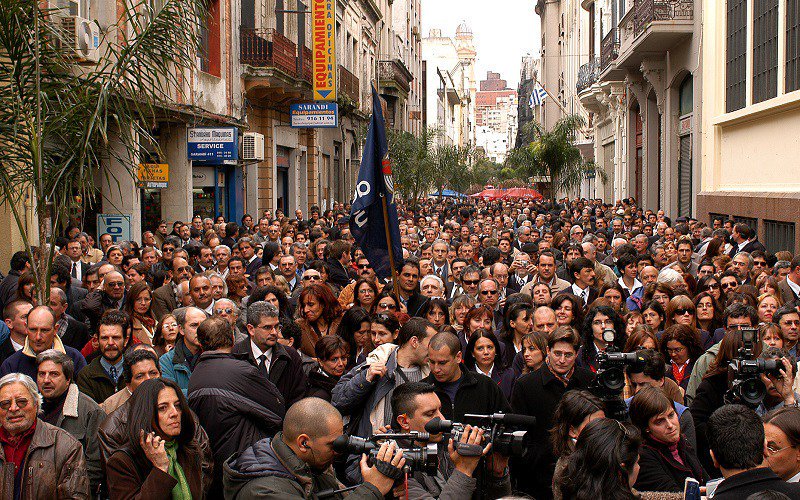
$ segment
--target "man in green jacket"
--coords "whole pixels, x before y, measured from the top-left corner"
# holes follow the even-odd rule
[[[341,415],[330,403],[318,398],[304,398],[290,407],[283,422],[283,430],[271,438],[262,439],[242,452],[234,455],[224,464],[224,491],[226,499],[268,499],[309,498],[322,491],[339,489],[344,487],[336,478],[332,466],[336,454],[332,447],[335,439],[343,434],[343,423]],[[394,480],[384,475],[374,466],[369,467],[365,456],[361,460],[361,472],[364,482],[347,495],[347,500],[380,500],[391,491]],[[376,458],[400,469],[406,464],[401,452],[395,449],[395,445],[383,444]],[[342,494],[336,494],[326,498],[337,499],[343,498]]]

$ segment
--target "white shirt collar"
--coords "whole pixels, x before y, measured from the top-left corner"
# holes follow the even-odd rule
[[[634,291],[643,286],[641,282],[636,278],[634,278],[634,282],[633,286],[629,288],[624,282],[623,278],[621,276],[618,280],[619,285],[624,289],[627,290],[632,293]]]
[[[793,282],[787,275],[786,279],[787,285],[792,289],[795,294],[796,295],[800,296],[800,284]]]
[[[786,481],[786,482],[791,483],[796,483],[800,482],[800,472],[799,472],[791,478]]]
[[[24,348],[24,344],[19,344],[14,341],[13,338],[9,337],[10,342],[11,340],[12,347],[13,347],[15,351],[19,351]]]
[[[204,310],[209,316],[213,316],[213,309],[215,302],[216,301],[212,300],[211,304],[206,308]]]
[[[273,349],[271,348],[266,351],[262,351],[251,339],[250,341],[251,350],[255,360],[258,362],[261,355],[266,355],[266,361],[268,366],[271,364]]]
[[[475,366],[478,373],[485,375],[491,378],[493,371],[493,369],[494,365],[492,364],[493,365],[489,368],[488,372],[483,372],[477,364]]]

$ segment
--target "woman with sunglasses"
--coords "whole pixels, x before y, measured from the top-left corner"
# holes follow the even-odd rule
[[[405,307],[390,290],[384,290],[379,295],[375,305],[375,313],[392,313],[405,312]]]
[[[697,328],[696,323],[696,309],[693,301],[687,295],[678,295],[671,299],[667,306],[666,315],[666,329],[675,324],[682,324],[694,329],[700,340],[704,350],[709,348],[721,339],[721,335],[715,342],[712,336],[708,331]]]
[[[705,276],[699,279],[697,287],[697,294],[707,292],[711,294],[714,299],[720,303],[724,303],[724,298],[719,281],[713,274],[708,276]]]
[[[695,328],[685,324],[674,324],[665,330],[660,340],[660,349],[665,358],[669,360],[666,376],[672,379],[685,390],[688,385],[690,376],[695,362],[704,352],[702,341]]]

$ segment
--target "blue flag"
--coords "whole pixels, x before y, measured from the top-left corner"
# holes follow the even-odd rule
[[[385,278],[392,276],[384,215],[384,199],[395,266],[399,270],[402,265],[402,251],[397,210],[392,198],[394,191],[391,166],[388,153],[388,147],[380,97],[373,86],[372,90],[373,110],[364,147],[349,224],[351,233],[358,245],[362,249],[378,277]]]

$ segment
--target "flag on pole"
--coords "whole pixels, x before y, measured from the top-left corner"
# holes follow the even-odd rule
[[[380,97],[373,85],[372,90],[373,110],[364,147],[349,224],[352,236],[364,253],[379,278],[386,278],[392,275],[388,240],[391,240],[391,249],[395,267],[399,270],[403,260],[398,218],[396,206],[393,202],[393,180]],[[384,218],[384,199],[386,212]],[[387,239],[387,221],[389,237]]]
[[[547,92],[540,85],[536,85],[534,88],[529,100],[529,107],[534,108],[542,105],[547,96]]]

